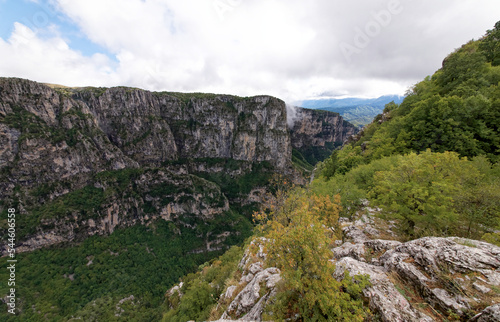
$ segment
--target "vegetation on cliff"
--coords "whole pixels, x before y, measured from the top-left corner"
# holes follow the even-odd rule
[[[250,258],[250,263],[243,266],[242,253],[241,248],[234,248],[219,259],[203,265],[197,274],[191,274],[183,278],[181,286],[166,293],[169,310],[164,315],[163,321],[216,320],[225,312],[231,312],[229,305],[238,293],[250,286],[245,281],[248,277],[252,278],[257,272],[243,276],[244,266],[261,264],[254,258],[260,251],[265,258],[264,267],[279,271],[282,278],[277,284],[267,305],[261,305],[263,309],[259,314],[265,320],[275,320],[280,321],[299,318],[303,320],[328,321],[334,319],[340,321],[361,321],[370,314],[361,296],[361,291],[370,284],[364,276],[355,276],[355,283],[348,274],[339,282],[333,276],[336,267],[330,260],[332,256],[331,249],[341,237],[341,233],[338,218],[341,209],[339,197],[322,196],[292,185],[289,181],[276,175],[273,179],[273,192],[266,195],[262,210],[254,213],[254,219],[257,224],[253,241],[258,236],[259,243],[246,242],[247,254],[244,258]],[[258,293],[263,295],[262,287]],[[233,318],[239,318],[235,312]],[[251,288],[250,293],[256,292]]]
[[[358,209],[361,200],[366,198],[384,210],[386,218],[400,220],[399,231],[407,240],[427,236],[457,236],[477,239],[497,228],[500,223],[500,164],[493,165],[484,157],[477,157],[472,160],[462,158],[455,152],[434,153],[428,150],[419,154],[397,155],[382,158],[368,164],[360,165],[343,175],[338,174],[329,179],[319,178],[313,182],[312,189],[323,194],[340,193],[345,209]],[[352,212],[346,210],[343,215],[350,216]]]
[[[282,283],[278,284],[277,295],[271,304],[266,308],[269,320],[280,320],[293,319],[298,316],[303,320],[326,321],[362,321],[367,314],[360,295],[361,290],[369,284],[363,276],[358,278],[358,283],[353,283],[348,275],[341,281],[337,281],[333,276],[336,267],[331,261],[331,249],[334,245],[335,241],[342,237],[339,223],[340,197],[327,195],[322,196],[311,193],[299,188],[287,191],[280,189],[275,193],[275,197],[269,198],[264,210],[255,214],[254,218],[261,224],[257,227],[259,231],[267,240],[266,244],[268,256],[266,264],[270,267],[276,267],[281,270]]]
[[[495,29],[489,31],[482,39],[469,42],[448,56],[443,62],[443,67],[432,76],[415,85],[401,104],[388,104],[383,113],[365,128],[357,141],[334,153],[328,161],[323,172],[327,178],[339,173],[343,174],[358,165],[365,164],[385,156],[415,152],[420,152],[430,149],[434,152],[454,151],[462,157],[472,158],[483,154],[492,162],[500,161],[500,88],[500,67],[497,62],[499,53],[497,48],[499,40],[500,24],[496,23]]]
[[[279,268],[283,279],[278,284],[276,297],[265,307],[263,318],[273,320],[339,320],[343,318],[349,320],[377,319],[377,314],[371,316],[361,299],[361,291],[369,285],[364,278],[337,280],[332,278],[331,248],[336,239],[340,237],[339,216],[355,219],[355,215],[368,198],[372,206],[377,206],[379,219],[391,220],[398,239],[404,241],[426,236],[458,236],[498,243],[500,237],[496,232],[500,227],[500,78],[499,23],[480,40],[467,43],[444,60],[442,69],[413,87],[400,105],[392,103],[386,105],[384,112],[365,128],[355,141],[334,152],[328,160],[319,166],[319,174],[307,189],[296,188],[284,193],[282,189],[276,189],[266,208],[255,216],[260,226],[256,233],[266,237],[267,265]],[[458,309],[454,311],[429,305],[429,315],[449,320],[471,317],[486,307],[484,302],[466,313]],[[464,292],[457,284],[449,285],[452,273],[444,267],[438,267],[439,280],[447,285],[432,285],[432,291],[440,294],[453,287],[453,292]],[[395,281],[396,289],[407,299],[414,300],[400,286],[407,282]],[[369,247],[358,241],[357,245],[346,243],[345,250]],[[390,248],[401,243],[399,241],[378,241]],[[375,261],[373,250],[362,255]],[[477,245],[469,240],[457,238],[471,245],[472,252]],[[299,154],[295,152],[294,157],[303,161]],[[367,261],[359,265],[371,266]],[[402,265],[411,264],[403,260]],[[498,288],[492,287],[496,295]]]
[[[409,239],[431,235],[493,238],[491,234],[500,226],[500,127],[500,73],[498,45],[500,41],[500,22],[481,39],[469,42],[448,56],[443,62],[443,67],[432,76],[414,86],[400,105],[389,103],[383,113],[367,126],[357,140],[337,151],[324,163],[322,173],[325,177],[314,184],[325,193],[332,190],[341,193],[344,206],[355,206],[360,198],[368,198],[384,209],[387,217],[400,220],[400,232]]]
[[[335,280],[331,249],[342,236],[338,216],[353,217],[365,197],[381,208],[380,217],[396,221],[400,240],[409,240],[424,236],[461,236],[498,242],[500,225],[500,53],[498,49],[500,26],[499,22],[482,39],[470,42],[446,58],[441,69],[412,88],[401,105],[388,104],[382,114],[360,134],[357,140],[337,151],[320,167],[321,173],[309,187],[288,189],[279,185],[268,198],[263,210],[254,215],[259,225],[254,234],[264,238],[267,257],[265,264],[281,272],[282,280],[275,285],[276,293],[264,311],[264,318],[275,319],[360,321],[373,317],[363,301],[362,292],[369,284],[364,276],[351,277],[346,272],[343,280]],[[207,159],[200,143],[188,148],[180,144],[174,148],[184,151],[174,159],[160,155],[145,169],[116,170],[109,166],[84,175],[69,188],[80,187],[70,192],[60,192],[67,188],[51,181],[36,187],[20,180],[11,188],[10,200],[20,207],[26,205],[31,216],[21,220],[27,230],[20,230],[21,236],[30,236],[63,223],[71,226],[71,232],[78,235],[78,227],[70,218],[88,219],[97,212],[103,217],[122,201],[130,220],[147,217],[148,226],[118,227],[110,236],[82,238],[79,244],[61,245],[19,255],[20,302],[19,308],[23,315],[9,319],[39,320],[42,316],[54,320],[81,318],[85,320],[157,320],[162,316],[167,321],[218,319],[228,303],[219,306],[224,291],[230,286],[235,288],[242,272],[238,262],[243,250],[236,247],[214,261],[225,247],[245,239],[250,228],[244,217],[226,206],[226,196],[236,200],[267,181],[273,171],[283,171],[291,160],[266,159],[233,161],[221,154]],[[194,118],[179,119],[185,109],[203,106],[202,98],[215,99],[218,105],[234,112],[236,108],[221,97],[157,94],[170,102],[182,101],[170,134],[163,123],[154,123],[164,132],[144,132],[140,127],[130,138],[123,124],[110,122],[107,135],[103,142],[131,151],[130,155],[137,157],[128,147],[150,139],[148,146],[156,146],[159,133],[169,136],[167,141],[181,143],[200,126]],[[23,141],[43,139],[55,145],[62,143],[59,132],[39,133],[34,123],[42,121],[28,113],[16,111],[2,117],[2,123],[25,134]],[[188,212],[179,213],[168,221],[151,218],[152,214],[172,215],[163,207],[175,205],[173,201],[200,212],[196,215]],[[267,130],[263,124],[255,131],[249,121],[240,138],[248,143],[249,133],[258,137]],[[200,273],[184,276],[182,287],[169,293],[165,302],[163,295],[180,277],[198,268]],[[231,125],[243,123],[258,116],[236,113]],[[270,138],[286,142],[286,131],[274,129],[268,133]],[[118,95],[125,90],[127,97],[149,95],[134,89],[120,89],[112,95]],[[267,149],[260,146],[248,150],[242,144],[239,156]],[[277,100],[259,97],[251,104],[277,104]],[[207,123],[207,134],[218,126],[216,114]],[[101,90],[88,94],[93,101],[110,94]],[[74,148],[79,144],[70,134],[65,145]],[[208,143],[214,151],[227,152],[215,141]],[[204,206],[208,204],[215,205],[215,218]],[[10,167],[2,173],[4,178],[13,179]],[[296,152],[294,158],[306,164],[308,160]],[[146,164],[151,160],[143,156],[134,162]],[[223,245],[208,252],[212,241]],[[192,151],[197,153],[193,159],[182,159]],[[182,174],[182,179],[170,173],[167,168]],[[0,272],[0,279],[7,280],[6,272]],[[127,157],[120,155],[121,159],[136,165]],[[265,142],[272,148],[274,142],[270,139]],[[96,151],[107,150],[96,144]],[[6,305],[2,302],[0,309],[6,312]],[[291,158],[291,147],[286,155]],[[7,292],[4,284],[0,291]],[[123,121],[121,115],[114,120]]]

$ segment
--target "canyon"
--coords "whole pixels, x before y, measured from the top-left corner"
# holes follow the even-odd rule
[[[263,189],[272,175],[279,174],[290,178],[297,183],[305,183],[306,179],[292,162],[292,150],[297,150],[314,162],[329,155],[331,151],[357,132],[357,128],[346,122],[336,113],[297,108],[293,126],[288,126],[286,105],[282,100],[268,96],[242,97],[215,94],[155,92],[126,87],[104,88],[72,88],[52,86],[17,78],[0,78],[0,196],[3,208],[14,206],[20,210],[17,252],[29,251],[51,245],[82,240],[93,235],[108,235],[118,228],[139,224],[146,225],[159,218],[193,227],[228,215],[232,210],[249,219],[253,208],[258,205]],[[205,233],[207,250],[223,248],[222,243],[228,235],[241,233],[237,231],[224,231],[217,234]],[[2,245],[3,255],[7,249]]]

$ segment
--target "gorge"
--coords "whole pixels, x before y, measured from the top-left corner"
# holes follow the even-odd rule
[[[292,162],[292,154],[298,154],[312,164],[327,156],[358,130],[335,113],[300,109],[291,129],[287,124],[286,106],[283,101],[270,96],[240,97],[226,95],[153,92],[132,88],[70,88],[59,86],[49,86],[23,79],[1,78],[0,83],[0,195],[2,211],[12,208],[17,210],[16,252],[23,256],[46,256],[46,252],[59,254],[93,246],[107,236],[144,228],[140,234],[154,234],[160,231],[172,241],[184,240],[181,251],[174,256],[197,257],[188,266],[192,267],[219,254],[229,246],[243,241],[252,232],[251,215],[257,209],[270,178],[277,173],[299,184],[305,183],[308,171]],[[96,296],[92,291],[87,299],[68,306],[58,305],[54,316],[74,312]],[[98,254],[88,255],[88,269],[102,254],[121,254],[127,251],[112,250],[113,246]],[[69,265],[63,275],[79,279],[75,265]],[[190,271],[179,270],[173,274],[172,281]],[[31,292],[27,286],[19,292],[22,299]],[[8,253],[5,239],[1,247],[3,256]],[[151,245],[146,242],[140,245],[149,252]],[[7,226],[4,222],[1,233],[6,236]],[[39,302],[26,300],[33,305]]]

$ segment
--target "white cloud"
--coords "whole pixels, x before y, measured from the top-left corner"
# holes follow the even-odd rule
[[[471,39],[479,37],[496,22],[500,5],[497,0],[463,1],[360,0],[356,2],[320,0],[306,2],[301,0],[195,0],[184,1],[163,0],[52,0],[62,12],[79,25],[82,32],[91,40],[116,56],[117,64],[101,55],[85,57],[73,50],[59,37],[38,37],[35,29],[33,38],[22,46],[15,41],[23,31],[19,25],[10,39],[0,43],[0,55],[11,58],[0,64],[0,74],[8,72],[36,80],[54,79],[64,84],[129,85],[153,90],[200,91],[246,95],[269,94],[291,101],[328,93],[346,96],[375,96],[392,93],[403,93],[406,88],[439,68],[442,60],[449,52]],[[342,43],[354,46],[358,30],[371,34],[364,45],[346,59],[341,47]],[[382,12],[389,12],[397,8],[386,20],[377,20]]]
[[[91,84],[100,85],[104,84],[103,79],[108,78],[112,71],[109,67],[111,63],[107,57],[101,54],[96,54],[91,57],[85,57],[77,51],[71,50],[66,42],[58,36],[41,39],[37,33],[29,28],[19,23],[16,23],[12,35],[6,42],[0,38],[0,51],[2,58],[0,61],[1,76],[22,77],[32,79],[43,82],[55,82],[67,85],[80,85]]]

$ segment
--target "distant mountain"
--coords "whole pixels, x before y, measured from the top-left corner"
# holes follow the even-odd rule
[[[392,101],[399,105],[405,97],[396,95],[388,95],[377,98],[368,99],[362,98],[325,99],[306,100],[302,102],[301,106],[306,108],[330,111],[338,113],[347,121],[358,126],[362,126],[371,123],[376,115],[381,114],[386,104]]]

